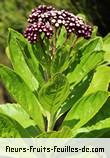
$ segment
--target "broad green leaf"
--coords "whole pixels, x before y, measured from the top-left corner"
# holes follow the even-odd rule
[[[19,44],[20,44],[23,49],[24,47],[24,58],[29,68],[39,83],[39,87],[40,86],[45,83],[44,82],[43,70],[40,64],[39,65],[39,61],[38,61],[36,56],[36,52],[33,51],[32,46],[32,45],[28,43],[24,46],[24,43],[23,45],[21,40],[19,40]]]
[[[30,118],[30,117],[26,112],[19,104],[14,104],[14,103],[12,104],[9,103],[5,104],[0,104],[0,113],[4,114],[15,120],[24,128],[26,129],[24,130],[27,130],[29,134],[33,137],[34,137],[41,133],[41,131],[36,127],[36,123],[31,119]]]
[[[96,37],[92,39],[84,43],[86,44],[82,45],[83,46],[79,48],[81,49],[79,49],[81,53],[86,54],[86,53],[90,53],[94,51],[98,51],[103,50],[103,42],[101,37]]]
[[[87,56],[89,56],[87,57],[92,56],[90,55],[94,53],[92,52],[99,51],[103,50],[103,42],[101,37],[94,37],[96,38],[91,38],[88,40],[87,40],[83,38],[77,38],[79,39],[75,38],[77,39],[72,43],[74,43],[73,48],[71,54],[71,56],[73,56],[72,62],[70,62],[70,65],[68,69],[67,73],[70,72],[70,73],[74,71],[74,70],[81,61],[83,57],[84,58],[84,55],[86,55],[85,57]]]
[[[93,76],[93,72],[89,74],[86,79],[85,79],[74,87],[71,91],[68,97],[64,103],[60,108],[57,114],[57,118],[56,116],[57,119],[71,108],[80,98],[84,95],[90,84]]]
[[[74,68],[78,63],[79,65],[82,55],[87,54],[92,54],[92,52],[97,51],[103,50],[103,42],[101,37],[97,37],[91,38],[88,40],[85,39],[81,37],[78,39],[76,39],[76,41],[73,47],[73,49],[72,49],[76,56],[76,57],[72,64],[72,70],[71,70],[72,72]]]
[[[0,104],[0,113],[2,113],[14,119],[15,120],[25,128],[29,127],[27,126],[35,125],[35,123],[32,119],[31,120],[29,116],[23,108],[18,104],[12,103],[14,104],[7,103],[5,104]]]
[[[13,32],[14,36],[18,39],[19,39],[25,44],[29,41],[25,38],[24,37],[22,34],[15,30],[11,28],[7,29],[10,31],[8,32]],[[10,35],[9,34],[9,36],[10,36]]]
[[[30,138],[30,136],[28,132],[16,121],[5,115],[0,113],[0,137],[3,138],[21,138],[19,137],[24,138]]]
[[[67,75],[67,77],[69,81],[69,83],[74,83],[76,84],[80,82],[90,71],[95,69],[97,65],[101,63],[103,60],[104,52],[102,51],[97,51],[93,52],[91,54],[87,53],[82,56],[80,60],[80,61],[79,65],[78,63],[75,69]]]
[[[25,52],[24,53],[24,48],[20,45],[19,40],[18,38],[17,40],[18,32],[16,36],[16,32],[12,30],[10,30],[9,35],[9,41],[8,39],[9,48],[10,56],[12,64],[15,70],[21,77],[26,83],[32,91],[36,91],[37,90],[39,85],[38,81],[37,81],[27,65],[26,61],[25,60],[23,55]]]
[[[65,28],[66,27],[62,27],[60,32],[56,41],[56,48],[59,48],[57,47],[61,48],[66,40],[67,36],[67,32]]]
[[[92,80],[89,87],[84,95],[87,95],[91,93],[95,92],[99,90],[106,91],[108,91],[108,89],[110,81],[110,74],[109,76],[110,72],[110,67],[108,66],[102,65],[97,68]]]
[[[110,105],[110,98],[107,99],[107,100],[97,114],[85,125],[86,126],[84,127],[89,126],[96,124],[96,123],[109,117],[110,117],[110,111],[109,113]]]
[[[67,127],[63,127],[60,131],[55,131],[51,132],[43,133],[42,134],[37,137],[39,138],[71,138],[72,137],[72,133],[70,128]]]
[[[103,49],[106,51],[110,52],[110,33],[108,34],[106,34],[108,35],[104,37],[103,42]]]
[[[71,109],[66,116],[66,117],[63,123],[64,126],[68,126],[67,125],[74,129],[80,128],[81,127],[87,123],[90,119],[92,119],[101,108],[106,101],[109,96],[108,92],[102,91],[97,91],[97,92],[86,96],[81,98],[78,102],[76,102],[74,106]]]
[[[43,74],[43,70],[38,61],[36,60],[36,58],[34,57],[33,52],[31,53],[33,57],[32,58],[30,58],[27,55],[24,55],[25,58],[25,60],[32,73],[32,72],[36,79],[37,79],[38,82],[39,82],[39,87],[41,87],[46,82],[44,81],[44,76],[43,75],[45,75]],[[35,62],[33,61],[35,59],[36,60]],[[31,59],[34,58],[34,59]]]
[[[106,36],[105,37],[103,40],[103,49],[105,52],[104,56],[104,60],[110,63],[110,33]]]
[[[44,85],[39,92],[39,99],[44,109],[45,109],[50,112],[54,112],[55,113],[59,107],[60,105],[61,107],[61,105],[67,97],[69,92],[69,84],[65,76],[59,73],[57,74]]]
[[[31,119],[35,120],[36,124],[42,129],[44,128],[43,121],[42,113],[41,110],[41,106],[36,97],[35,96],[28,87],[22,79],[13,71],[7,67],[1,65],[0,68],[0,77],[2,82],[3,82],[7,89],[17,102],[17,103],[21,105],[25,111],[33,118]]]
[[[36,56],[36,52],[34,52],[32,48],[32,44],[29,43],[23,36],[23,35],[14,30],[10,29],[13,33],[14,31],[14,35],[18,41],[20,45],[23,49],[23,52],[24,58],[29,68],[37,80],[39,81],[40,85],[44,82],[42,74],[39,67],[40,67],[38,60]],[[7,49],[7,55],[11,61],[9,52]]]
[[[90,137],[95,138],[95,137],[99,138],[100,137],[105,133],[108,131],[110,131],[110,118],[107,118],[107,119],[99,121],[99,122],[94,125],[90,126],[89,126],[75,130],[73,130],[73,137],[83,137],[87,138]]]

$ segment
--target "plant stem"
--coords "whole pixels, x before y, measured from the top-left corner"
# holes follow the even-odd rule
[[[76,36],[74,42],[73,40],[72,48],[74,48],[79,38],[79,37]]]
[[[53,119],[51,114],[49,112],[47,116],[48,123],[47,128],[47,132],[48,132],[52,131],[53,125]]]
[[[53,46],[53,54],[57,53],[56,52],[56,27],[54,30],[54,39],[53,43],[54,41]]]
[[[52,49],[51,53],[52,59],[56,53],[56,28],[54,28],[54,35],[52,43]]]

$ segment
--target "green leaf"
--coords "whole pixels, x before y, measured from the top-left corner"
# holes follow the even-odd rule
[[[19,137],[26,138],[30,138],[30,136],[28,132],[16,121],[5,115],[0,113],[0,137],[3,138],[21,138]]]
[[[30,117],[26,112],[19,104],[14,104],[14,103],[12,104],[8,103],[6,104],[0,104],[0,113],[4,114],[11,118],[15,120],[24,128],[26,129],[24,130],[27,130],[29,134],[33,137],[34,137],[41,133],[41,131],[36,127],[36,123],[31,119],[30,118]]]
[[[24,49],[19,42],[18,38],[16,37],[20,36],[21,41],[23,37],[18,33],[11,29],[10,28],[9,37],[8,43],[9,45],[9,49],[11,61],[15,71],[16,71],[26,83],[32,91],[37,91],[39,85],[38,81],[37,81],[27,65],[27,64],[24,58],[23,54],[25,53],[24,50]]]
[[[29,127],[27,126],[35,125],[35,122],[32,120],[31,120],[29,116],[23,108],[18,104],[12,103],[14,104],[7,103],[5,104],[0,104],[0,113],[2,113],[14,119],[15,120],[25,128]]]
[[[80,50],[80,52],[84,54],[93,52],[94,51],[98,51],[103,50],[103,41],[101,37],[96,37],[86,42],[85,43],[85,44],[81,46],[79,50]]]
[[[95,92],[99,90],[106,91],[108,91],[108,89],[110,81],[110,74],[109,76],[110,72],[110,67],[109,66],[101,65],[102,66],[98,66],[98,68],[97,68],[92,80],[89,87],[84,95],[86,96],[87,95],[91,93]]]
[[[56,43],[56,48],[59,48],[57,47],[61,48],[66,40],[67,36],[66,38],[67,34],[67,32],[65,28],[66,27],[62,27],[59,35],[58,36]]]
[[[36,124],[42,129],[44,129],[44,125],[41,109],[42,108],[37,99],[35,96],[24,82],[15,72],[10,69],[6,67],[1,65],[0,68],[0,77],[2,81],[6,87],[7,89],[17,102],[18,103],[22,106],[24,110],[28,113],[33,120],[35,120]]]
[[[103,40],[103,49],[106,51],[110,52],[110,33],[108,34],[106,34],[108,35],[104,37]]]
[[[96,124],[96,123],[109,117],[110,117],[110,111],[109,113],[110,105],[110,98],[107,99],[107,100],[97,114],[84,126],[90,126]]]
[[[78,83],[91,71],[95,69],[97,65],[101,63],[103,60],[104,52],[102,51],[96,51],[94,52],[90,53],[92,54],[87,53],[82,56],[80,60],[80,63],[78,64],[77,65],[73,71],[74,72],[70,72],[67,76],[68,79],[70,84],[73,83],[77,84]]]
[[[24,37],[22,34],[11,28],[8,29],[9,33],[9,37],[10,36],[10,32],[12,32],[16,38],[21,40],[24,44],[24,45],[29,41],[25,38]],[[7,39],[10,40],[10,37]]]
[[[105,52],[104,56],[104,60],[108,62],[109,64],[110,62],[110,33],[106,36],[105,37],[103,40],[103,49]]]
[[[69,93],[69,84],[65,76],[59,73],[57,74],[44,85],[39,92],[39,99],[44,109],[45,109],[51,113],[55,112],[53,113],[55,113],[64,101],[68,95]]]
[[[43,70],[41,66],[37,60],[36,59],[35,57],[35,59],[36,61],[34,63],[32,58],[28,58],[25,54],[25,61],[26,61],[28,66],[35,77],[39,83],[39,87],[40,87],[45,83],[44,78]],[[34,59],[34,54],[33,57]],[[31,54],[32,54],[32,53],[31,52]]]
[[[41,85],[45,83],[44,82],[43,70],[38,60],[37,61],[36,52],[33,51],[32,46],[28,41],[25,46],[24,44],[23,44],[21,40],[19,40],[19,43],[24,50],[24,55],[23,53],[24,57],[24,58],[29,68],[39,83],[39,86],[43,86]]]
[[[80,37],[80,38],[77,39],[76,37],[76,40],[73,38],[75,40],[72,51],[74,52],[71,54],[75,54],[75,60],[73,60],[73,62],[71,66],[72,67],[71,70],[72,72],[73,70],[77,64],[79,64],[81,60],[82,56],[84,56],[84,54],[90,54],[91,56],[92,52],[97,51],[103,50],[103,42],[101,37],[97,37],[91,38],[88,40],[85,39]]]
[[[110,131],[110,118],[107,118],[107,119],[99,121],[99,122],[94,125],[90,126],[89,126],[75,130],[73,130],[73,137],[79,137],[77,138],[81,137],[82,139],[82,137],[86,138],[90,137],[89,138],[93,137],[91,138],[98,138],[102,136],[104,136],[102,135],[108,131]]]
[[[66,116],[66,117],[63,123],[64,127],[66,125],[67,127],[67,125],[74,129],[80,128],[81,127],[87,123],[90,119],[92,119],[101,108],[107,99],[109,95],[107,92],[103,91],[97,91],[97,92],[86,96],[81,98],[78,102],[76,102],[74,106],[72,106],[71,110],[70,110]]]
[[[75,37],[72,37],[72,39],[70,38],[72,42],[69,42],[69,46],[73,46],[71,48],[71,55],[69,55],[73,58],[70,61],[70,65],[67,71],[67,73],[70,72],[70,73],[74,71],[74,70],[84,57],[84,55],[88,56],[92,56],[90,55],[94,53],[92,52],[99,51],[103,50],[103,42],[101,37],[97,37],[87,40],[83,38],[77,38],[77,36],[75,40]],[[67,43],[67,41],[65,44],[66,47]],[[87,54],[89,55],[86,55]]]
[[[23,35],[12,29],[10,29],[13,33],[14,31],[14,35],[18,41],[19,45],[23,48],[23,52],[24,58],[29,68],[35,77],[39,82],[40,84],[39,86],[43,84],[44,83],[43,76],[40,70],[40,65],[38,60],[36,56],[36,52],[34,52],[32,46],[33,48],[32,44],[29,43],[23,36]],[[10,60],[11,60],[9,55],[9,51],[7,51],[7,54]]]
[[[88,77],[83,80],[72,89],[68,97],[64,103],[60,108],[57,114],[57,119],[71,108],[74,104],[75,103],[84,95],[89,86],[91,82],[91,80],[93,76],[93,72],[91,73],[87,76]]]
[[[67,127],[63,127],[60,131],[55,131],[51,132],[43,133],[42,134],[37,137],[39,138],[71,138],[72,137],[72,133],[70,128]]]

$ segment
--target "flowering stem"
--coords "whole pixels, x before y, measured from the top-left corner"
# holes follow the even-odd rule
[[[54,34],[52,46],[53,47],[52,50],[52,54],[51,52],[52,58],[56,53],[56,28],[54,28]]]
[[[72,47],[73,49],[75,47],[77,40],[78,42],[79,37],[76,36],[73,42]]]

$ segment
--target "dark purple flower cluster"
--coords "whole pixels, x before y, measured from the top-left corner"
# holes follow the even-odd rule
[[[50,6],[41,5],[37,8],[32,10],[32,11],[31,15],[30,15],[28,20],[29,24],[26,29],[24,33],[24,36],[32,43],[36,42],[39,37],[40,33],[44,33],[48,38],[51,38],[54,32],[54,28],[58,28],[62,26],[65,26],[67,33],[74,33],[78,36],[83,36],[85,38],[90,38],[91,36],[92,31],[92,27],[89,25],[85,24],[85,22],[80,18],[71,13],[68,12],[64,10],[59,11],[54,8]]]

